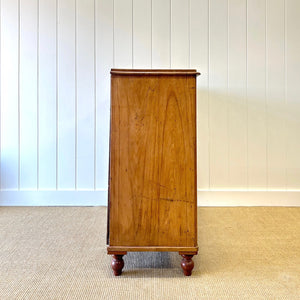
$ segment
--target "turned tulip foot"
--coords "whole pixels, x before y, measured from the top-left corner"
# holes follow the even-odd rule
[[[183,270],[185,276],[191,276],[193,268],[194,268],[194,263],[192,259],[193,255],[191,255],[181,254],[181,255],[183,258],[181,262],[181,266]]]
[[[112,260],[111,265],[115,276],[117,276],[121,275],[124,264],[123,255],[119,255],[116,254],[112,255]]]

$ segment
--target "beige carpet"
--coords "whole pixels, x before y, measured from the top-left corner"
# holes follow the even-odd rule
[[[110,257],[106,255],[105,237],[106,233],[106,207],[0,207],[0,299],[160,299],[300,299],[300,208],[198,208],[199,242],[199,255],[194,259],[195,267],[192,277],[184,277],[180,267],[180,256],[176,253],[129,253],[125,258],[124,274],[120,277],[114,277],[110,268]]]

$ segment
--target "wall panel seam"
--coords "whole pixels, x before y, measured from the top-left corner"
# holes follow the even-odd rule
[[[172,0],[170,0],[170,13],[169,11],[170,15],[170,33],[169,31],[170,38],[169,53],[170,58],[168,59],[170,60],[169,63],[171,69],[172,67]]]
[[[284,106],[285,120],[284,124],[285,128],[285,132],[287,132],[288,125],[287,122],[287,5],[286,0],[284,0]],[[284,171],[285,175],[285,189],[288,190],[287,177],[287,134],[285,134],[285,158],[284,156],[285,163],[285,167]]]
[[[249,120],[248,101],[249,103],[248,94],[248,24],[248,0],[246,0],[246,186],[249,191],[249,130],[248,128]]]
[[[189,47],[189,51],[188,56],[189,54],[188,60],[189,68],[191,68],[191,0],[188,0],[188,33]]]
[[[37,0],[37,190],[39,190],[39,168],[40,170],[39,161],[40,156],[39,149],[40,148],[39,146],[40,142],[39,137],[40,132],[39,127],[39,120],[40,122],[39,116],[40,110],[39,103],[40,99],[39,98],[40,94],[39,87],[40,82],[39,78],[40,76],[39,72],[40,64],[39,56],[40,48],[40,44],[39,46],[40,41],[39,37],[40,31],[39,33],[40,28],[40,24],[39,19],[40,19],[39,10],[39,0]]]
[[[210,111],[210,0],[207,0],[208,6],[207,4],[208,10],[208,36],[207,34],[208,41],[207,46],[208,44],[208,58],[207,67],[208,65],[207,72],[208,70],[207,79],[207,93],[208,101],[207,105],[208,109],[208,165],[209,163],[208,172],[208,184],[209,190],[211,187],[211,156],[210,152],[211,148],[211,130]]]
[[[97,159],[97,110],[97,58],[96,51],[97,47],[96,44],[97,39],[96,28],[97,13],[96,4],[96,0],[94,0],[94,190],[96,190],[97,172],[96,173]]]
[[[153,0],[151,0],[151,34],[150,32],[151,36],[151,44],[150,42],[151,46],[151,70],[153,67]]]
[[[231,0],[227,0],[227,84],[226,99],[227,119],[227,164],[227,183],[230,184],[231,184],[230,173],[229,163],[230,159],[230,145],[229,138],[230,134],[229,129],[229,108],[230,110],[229,101],[229,40],[230,36],[229,27],[229,1]]]
[[[134,24],[134,13],[133,4],[133,0],[131,0],[131,40],[132,56],[131,58],[132,62],[132,68],[134,68],[134,28],[133,30]]]
[[[112,19],[113,23],[112,21],[113,25],[113,33],[112,31],[113,35],[113,67],[115,67],[115,0],[113,0],[113,15],[112,13],[113,21]]]
[[[1,191],[2,183],[2,175],[1,177],[2,171],[2,130],[2,0],[0,0],[0,189]]]
[[[20,190],[20,26],[20,7],[20,0],[18,0],[18,190]]]
[[[268,18],[268,0],[265,0],[265,107],[266,133],[266,151],[265,155],[266,159],[266,188],[268,191],[269,187],[269,159],[268,155],[269,149],[269,139],[268,135],[269,131],[269,120],[268,107],[269,109],[268,100],[268,88],[269,90],[268,81],[268,41],[267,34],[268,24],[267,26]]]
[[[59,22],[58,24],[59,19],[58,14],[58,0],[56,0],[56,26],[55,31],[56,29],[56,35],[55,33],[56,38],[55,43],[56,43],[55,47],[56,51],[56,67],[55,65],[56,71],[56,96],[56,104],[55,102],[56,108],[56,153],[56,191],[58,188],[58,142],[59,134],[58,127],[59,107],[58,105],[59,101],[59,97],[58,93],[59,91],[59,87],[58,64],[59,63],[58,56],[58,46],[59,48],[58,39],[58,28]]]
[[[75,69],[75,175],[75,190],[77,190],[78,180],[78,152],[78,77],[77,75],[78,67],[78,21],[77,0],[75,0],[75,50],[75,63],[74,61]]]

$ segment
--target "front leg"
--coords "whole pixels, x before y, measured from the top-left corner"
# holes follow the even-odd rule
[[[180,253],[183,258],[181,262],[181,266],[183,270],[185,276],[191,276],[193,268],[194,268],[194,263],[192,259],[193,255],[182,254]]]
[[[123,267],[124,267],[124,262],[123,257],[124,253],[123,255],[117,254],[113,254],[112,256],[112,260],[111,265],[115,276],[117,276],[121,275]]]

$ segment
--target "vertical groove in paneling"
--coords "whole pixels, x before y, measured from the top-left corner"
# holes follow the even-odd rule
[[[226,124],[227,128],[227,135],[228,139],[227,148],[227,177],[228,179],[227,188],[230,188],[230,173],[229,169],[230,149],[230,144],[229,140],[230,136],[229,127],[229,100],[230,102],[229,93],[229,31],[229,0],[227,0],[227,44],[227,85],[226,98],[227,106],[226,108],[227,120]]]
[[[39,176],[40,178],[39,171],[39,157],[40,159],[39,150],[39,143],[40,145],[39,138],[40,133],[39,126],[39,117],[40,113],[39,102],[40,93],[39,92],[39,83],[40,85],[39,78],[39,67],[40,69],[39,62],[39,51],[40,53],[39,44],[40,43],[39,36],[39,30],[40,26],[39,19],[40,17],[39,0],[37,0],[37,37],[36,35],[37,41],[37,58],[36,56],[37,62],[37,88],[36,86],[37,92],[36,90],[37,96],[36,104],[37,106],[37,118],[36,122],[37,134],[37,138],[36,142],[37,148],[37,155],[36,159],[37,169],[37,190],[39,190]]]
[[[211,133],[210,114],[210,74],[211,76],[210,69],[210,21],[210,10],[211,12],[210,5],[210,0],[206,0],[208,1],[208,8],[207,12],[208,16],[208,33],[207,37],[208,41],[207,43],[208,47],[207,66],[208,66],[207,71],[208,72],[207,79],[208,99],[207,111],[208,119],[208,188],[210,191],[211,187],[211,138],[210,140]]]
[[[246,141],[246,189],[249,190],[249,174],[248,170],[249,166],[249,150],[248,152],[249,146],[249,139],[248,124],[249,120],[248,107],[248,0],[246,0],[246,32],[245,30],[246,38],[246,92],[245,90],[246,96]]]
[[[18,0],[18,92],[18,103],[17,107],[18,111],[18,176],[18,190],[20,190],[20,0]]]
[[[284,106],[286,114],[286,117],[284,121],[284,130],[285,133],[284,138],[284,154],[285,152],[284,161],[284,179],[285,177],[284,186],[285,190],[287,191],[287,135],[286,133],[288,128],[287,125],[287,14],[286,1],[288,0],[283,0],[284,2]]]
[[[113,21],[113,68],[115,68],[115,0],[113,0],[113,13],[112,17]]]
[[[269,179],[269,171],[268,173],[269,167],[268,151],[269,145],[268,126],[269,126],[268,105],[268,99],[267,101],[268,93],[268,43],[268,27],[267,29],[268,23],[268,0],[265,0],[265,110],[266,130],[266,134],[265,132],[266,138],[266,150],[265,154],[266,166],[266,190],[269,190],[269,184],[270,186]]]
[[[151,70],[153,67],[153,0],[151,0],[151,4],[150,2],[151,8],[151,33],[150,32],[151,36],[151,44],[150,48],[151,47],[150,51],[151,55]]]
[[[1,69],[2,61],[2,0],[0,0],[0,189],[1,191],[2,183],[2,178],[1,174],[2,164],[2,158],[1,160],[2,154],[1,156],[2,148],[2,139],[1,135],[2,129],[2,67]]]
[[[132,64],[132,68],[134,68],[134,22],[133,24],[134,20],[134,0],[131,0],[131,37],[132,35],[131,43],[132,53],[131,58]]]
[[[191,0],[188,0],[188,40],[189,42],[188,47],[189,51],[188,54],[189,52],[188,61],[188,67],[191,68]]]
[[[170,41],[169,48],[170,46],[169,51],[169,57],[170,61],[169,63],[169,67],[172,68],[172,0],[170,0],[170,12],[169,10],[170,17],[169,15],[170,21],[170,27],[169,27],[170,29],[169,36]]]
[[[74,63],[75,67],[75,95],[74,99],[75,115],[75,125],[74,123],[75,131],[75,167],[75,190],[77,190],[78,180],[78,79],[77,74],[78,74],[77,70],[78,60],[77,56],[78,54],[78,41],[77,43],[78,30],[77,1],[78,0],[75,0],[75,14],[74,18],[75,28],[75,39],[74,43],[75,55],[75,59]]]
[[[97,162],[97,154],[96,156],[97,149],[97,145],[96,141],[97,137],[97,83],[96,85],[97,79],[97,67],[96,44],[97,40],[96,23],[97,13],[96,0],[94,0],[93,6],[94,10],[94,25],[93,23],[94,30],[94,34],[93,38],[94,42],[94,69],[94,115],[94,190],[96,190],[97,174],[96,170]]]
[[[55,28],[55,52],[56,50],[55,57],[55,65],[56,63],[55,70],[55,77],[56,85],[55,83],[56,91],[55,99],[56,111],[56,135],[55,144],[56,152],[55,157],[56,163],[55,170],[56,186],[56,190],[58,190],[58,136],[59,138],[58,131],[58,112],[59,114],[58,107],[58,93],[59,89],[58,80],[58,20],[59,22],[58,15],[58,0],[56,0],[56,4],[55,7],[56,11],[55,16],[56,21]]]

